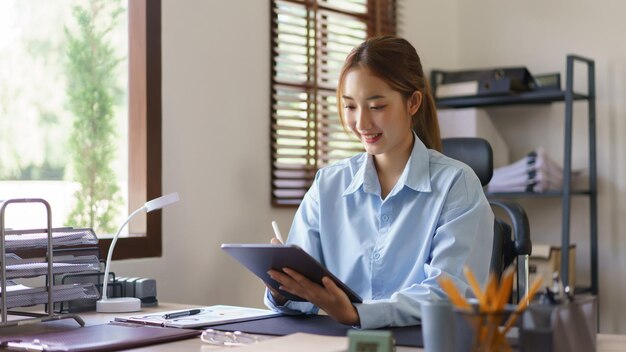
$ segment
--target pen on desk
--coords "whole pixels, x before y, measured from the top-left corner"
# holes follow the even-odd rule
[[[284,243],[284,241],[280,231],[278,227],[278,225],[276,221],[272,221],[272,224],[271,222],[274,231],[275,237],[282,243]]]
[[[191,309],[191,310],[176,312],[171,313],[163,315],[163,318],[167,320],[181,317],[199,314],[202,310],[203,309]]]

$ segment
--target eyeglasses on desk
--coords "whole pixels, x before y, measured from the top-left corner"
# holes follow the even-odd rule
[[[220,331],[211,329],[207,329],[201,334],[200,338],[203,342],[214,345],[227,346],[242,346],[257,343],[260,339],[256,336],[238,331],[232,332]]]

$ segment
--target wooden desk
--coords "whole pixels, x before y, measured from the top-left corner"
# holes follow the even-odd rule
[[[212,346],[202,342],[199,338],[193,338],[174,342],[134,349],[132,351],[200,351],[219,350],[220,346]],[[597,347],[598,352],[626,351],[626,335],[598,334]],[[40,324],[30,325],[19,327],[20,331],[24,331],[26,329],[35,331],[56,331],[74,328],[78,326],[76,322],[70,319]],[[105,313],[88,312],[79,314],[85,321],[87,326],[107,323],[117,317],[136,315],[138,313]],[[161,303],[158,307],[142,309],[142,313],[152,313],[161,311],[176,310],[182,310],[194,307],[189,305],[165,303]],[[423,349],[398,346],[396,352],[410,352],[423,351]],[[10,328],[6,330],[0,329],[0,333],[8,333],[13,329],[19,328]],[[315,351],[315,346],[312,346],[311,351]],[[234,352],[236,349],[228,349]]]

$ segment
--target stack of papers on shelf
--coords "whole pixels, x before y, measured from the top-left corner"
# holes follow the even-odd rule
[[[48,271],[48,263],[27,263],[25,264],[21,264],[7,265],[6,270],[6,275],[8,279],[34,277],[42,275],[47,275]],[[84,263],[53,263],[52,274],[69,273],[73,273],[91,271],[99,271],[99,267],[98,263],[94,264]]]
[[[491,181],[487,186],[487,190],[492,193],[503,192],[544,192],[552,190],[561,190],[563,185],[562,168],[551,159],[548,156],[542,148],[538,148],[512,164],[495,169]]]
[[[48,263],[46,258],[29,258],[23,259],[14,253],[8,253],[6,256],[7,260],[6,275],[8,279],[34,277],[42,275],[47,275],[48,271]],[[53,274],[100,271],[100,264],[97,256],[93,255],[79,256],[71,255],[53,256]]]
[[[48,263],[46,258],[27,258],[23,259],[14,253],[6,253],[7,264],[6,269],[6,275],[7,279],[35,277],[48,274]],[[100,271],[100,263],[96,255],[82,255],[78,256],[72,255],[53,256],[53,274]]]
[[[48,234],[46,229],[35,233],[27,231],[20,231],[8,230],[5,239],[6,250],[9,251],[18,249],[39,248],[47,247],[48,243]],[[82,228],[58,228],[52,230],[53,246],[71,246],[78,245],[97,244],[98,240],[92,229]]]
[[[179,310],[126,317],[116,317],[115,321],[122,322],[126,322],[167,327],[184,328],[189,328],[202,327],[220,324],[261,319],[280,315],[280,313],[265,309],[222,305],[215,305],[213,306],[200,307],[188,310]],[[166,319],[166,315],[178,315],[181,313],[180,317]],[[194,312],[191,314],[184,314],[187,312]]]
[[[7,302],[7,308],[20,307],[48,303],[48,292],[46,287],[31,287],[13,282],[14,281],[7,281],[7,290],[6,294]],[[84,285],[78,284],[70,284],[66,285],[53,285],[53,302],[58,302],[79,299],[92,298],[94,299],[99,297],[99,293],[93,284],[88,284]],[[4,294],[0,289],[0,296]]]

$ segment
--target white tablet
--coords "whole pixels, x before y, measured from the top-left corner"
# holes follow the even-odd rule
[[[284,296],[293,301],[305,301],[303,298],[278,289],[279,283],[269,277],[267,273],[270,269],[281,271],[285,267],[290,268],[309,278],[312,281],[322,285],[321,281],[324,276],[331,278],[347,295],[352,303],[362,303],[362,299],[346,285],[332,274],[320,263],[301,248],[295,245],[253,244],[222,244],[221,248],[238,261],[262,280],[269,286],[277,290]]]

